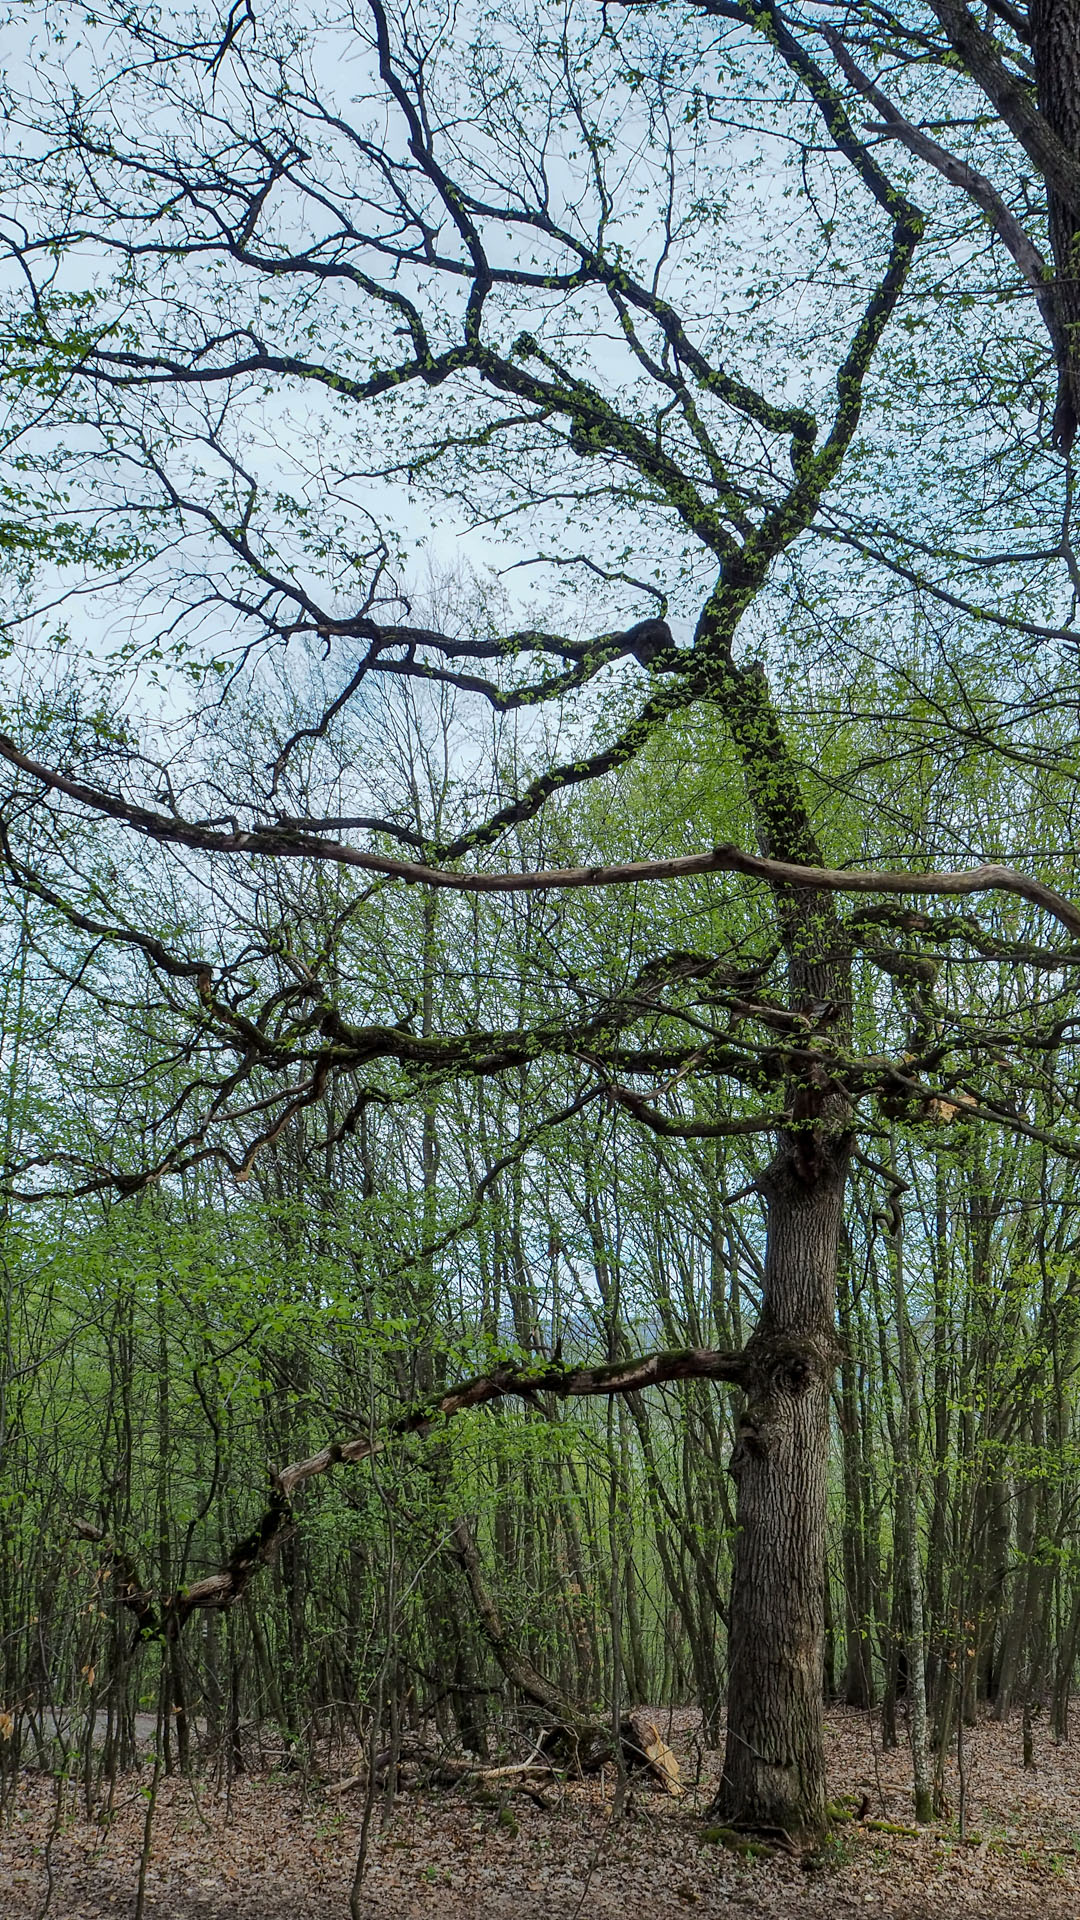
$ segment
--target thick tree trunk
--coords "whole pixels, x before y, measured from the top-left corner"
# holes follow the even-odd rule
[[[732,1587],[727,1745],[716,1812],[731,1824],[813,1838],[825,1828],[826,1802],[821,1709],[823,1590],[829,1392],[835,1353],[833,1321],[837,1253],[847,1154],[841,1145],[810,1169],[798,1138],[784,1141],[765,1183],[769,1212],[763,1313],[747,1349],[746,1403],[730,1468],[737,1484],[737,1533]]]
[[[745,1350],[742,1385],[745,1397],[730,1468],[738,1489],[729,1635],[729,1690],[724,1772],[715,1804],[719,1818],[739,1827],[780,1830],[794,1838],[813,1838],[825,1831],[826,1803],[821,1694],[824,1629],[823,1584],[829,1401],[837,1350],[834,1320],[839,1241],[850,1142],[851,1106],[829,1063],[851,1038],[851,945],[831,898],[809,888],[778,885],[773,892],[777,928],[787,955],[790,1011],[805,1021],[809,1045],[788,1072],[784,1101],[791,1120],[780,1132],[775,1159],[760,1184],[769,1211],[760,1321]],[[823,857],[762,670],[735,667],[728,656],[724,714],[741,757],[762,853],[812,865]]]
[[[1065,453],[1072,448],[1080,418],[1080,207],[1066,203],[1051,187],[1047,192],[1049,228],[1055,270],[1054,303],[1060,337],[1055,343],[1059,381],[1053,429],[1054,443]],[[1031,45],[1039,107],[1052,128],[1074,156],[1080,153],[1080,13],[1074,0],[1030,0]]]

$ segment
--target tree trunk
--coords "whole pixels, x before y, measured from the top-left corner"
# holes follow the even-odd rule
[[[786,1075],[785,1106],[791,1120],[779,1131],[775,1160],[758,1184],[769,1210],[760,1320],[745,1350],[744,1401],[731,1462],[737,1493],[729,1641],[728,1728],[716,1813],[730,1824],[815,1839],[826,1829],[826,1801],[821,1696],[824,1626],[823,1586],[830,1395],[836,1356],[835,1303],[840,1227],[850,1145],[851,1106],[829,1067],[832,1051],[851,1044],[851,942],[830,898],[809,888],[779,885],[772,892],[777,928],[787,956],[791,1011],[803,1019],[812,1042]],[[813,866],[822,853],[761,668],[737,668],[727,655],[724,678],[725,717],[740,756],[762,852]]]
[[[787,1138],[764,1183],[769,1211],[763,1311],[747,1349],[746,1402],[730,1467],[737,1485],[737,1525],[730,1618],[728,1732],[717,1813],[732,1824],[811,1838],[825,1829],[826,1803],[821,1711],[825,1526],[829,1390],[834,1359],[833,1300],[847,1153],[842,1146],[808,1170],[801,1141]]]
[[[844,1504],[841,1540],[843,1585],[845,1661],[840,1693],[845,1704],[864,1709],[874,1706],[873,1655],[869,1628],[872,1605],[868,1544],[867,1485],[864,1457],[865,1433],[860,1414],[855,1345],[856,1328],[852,1308],[850,1241],[846,1240],[838,1271],[838,1301],[841,1348],[839,1417]]]
[[[1067,1741],[1069,1736],[1068,1723],[1070,1697],[1080,1632],[1080,1587],[1073,1587],[1067,1625],[1057,1645],[1055,1682],[1053,1695],[1051,1732],[1055,1745]]]
[[[933,1819],[932,1773],[929,1754],[923,1585],[918,1536],[919,1423],[917,1363],[909,1319],[903,1260],[903,1215],[898,1203],[894,1208],[892,1240],[895,1318],[902,1419],[902,1443],[897,1456],[898,1486],[903,1556],[903,1580],[907,1588],[905,1613],[910,1734],[913,1763],[915,1818],[922,1825]],[[890,1141],[890,1166],[895,1175],[895,1148]],[[896,1556],[900,1571],[900,1540]]]
[[[1055,268],[1054,297],[1057,337],[1054,341],[1059,380],[1053,428],[1054,444],[1067,453],[1074,443],[1080,411],[1080,208],[1066,203],[1051,187],[1047,193],[1050,238]],[[1073,155],[1080,153],[1080,17],[1074,0],[1031,0],[1029,16],[1038,105],[1052,128]]]

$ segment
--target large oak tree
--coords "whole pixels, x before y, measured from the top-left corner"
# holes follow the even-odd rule
[[[829,791],[858,802],[866,767],[807,755],[788,667],[802,648],[808,699],[843,722],[873,633],[890,725],[965,762],[1008,752],[1036,781],[1040,756],[1071,766],[1075,732],[1037,733],[1072,697],[1070,481],[1061,461],[1076,431],[1071,268],[1080,204],[1068,8],[998,9],[991,27],[952,3],[901,10],[705,4],[465,15],[371,3],[324,24],[287,15],[91,20],[31,78],[9,117],[10,548],[21,571],[11,633],[64,667],[51,689],[10,701],[3,850],[9,882],[94,951],[139,954],[152,978],[161,1050],[184,1061],[186,1093],[138,1153],[14,1170],[16,1189],[142,1187],[215,1155],[238,1174],[305,1109],[352,1130],[372,1102],[425,1103],[441,1080],[574,1066],[565,1112],[596,1096],[662,1136],[771,1135],[762,1313],[741,1354],[692,1351],[594,1367],[507,1368],[428,1399],[399,1423],[407,1431],[507,1392],[619,1392],[658,1379],[706,1375],[741,1389],[724,1817],[753,1827],[813,1835],[826,1821],[820,1717],[825,1492],[837,1250],[852,1152],[896,1190],[872,1143],[883,1116],[946,1126],[961,1114],[1072,1149],[1052,984],[1076,959],[1080,914],[1056,887],[1061,843],[1008,866],[1009,822],[973,849],[971,827],[884,811],[842,830]],[[333,944],[376,884],[486,895],[696,885],[741,875],[763,931],[752,952],[664,945],[585,984],[568,967],[529,1024],[453,1028],[360,1006]],[[629,820],[636,858],[602,865],[591,845],[520,870],[515,849],[559,844],[561,797],[593,787],[617,810],[622,772],[689,716],[706,709],[722,721],[731,840],[692,851],[694,821]],[[318,756],[343,715],[392,683],[453,691],[483,716],[452,747],[440,820],[378,810],[377,760],[325,774]],[[445,624],[413,616],[408,557],[429,517],[545,589]],[[232,1601],[281,1536],[296,1486],[371,1449],[366,1435],[282,1472],[272,1506],[220,1573],[151,1609],[154,1623]],[[198,876],[204,924],[138,912],[109,863],[121,830]],[[229,874],[296,865],[291,927],[230,914]],[[275,675],[296,684],[267,755],[221,718]],[[1010,973],[1009,1017],[988,1023],[964,1000],[971,962]],[[303,891],[326,866],[340,877],[334,936],[305,937]],[[687,1118],[677,1089],[691,1078],[728,1089],[713,1119]],[[952,895],[1024,902],[1018,914],[937,905]],[[940,143],[942,113],[994,159]],[[1033,166],[1047,185],[1049,208],[1020,216]],[[930,633],[932,667],[913,676],[909,643]],[[857,987],[877,1020],[871,1043],[852,1015]],[[930,840],[956,870],[913,866]],[[967,282],[1004,270],[985,307]],[[702,924],[722,928],[724,893],[711,893]],[[1001,368],[1022,347],[1025,366],[1010,388]],[[97,854],[74,823],[98,820]]]

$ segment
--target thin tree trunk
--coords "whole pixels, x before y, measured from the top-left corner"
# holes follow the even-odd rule
[[[919,1445],[919,1424],[914,1362],[903,1271],[903,1214],[898,1205],[894,1209],[893,1256],[894,1298],[897,1336],[901,1406],[902,1440],[897,1461],[907,1607],[907,1676],[916,1822],[929,1823],[932,1818],[932,1778],[929,1754],[926,1685],[926,1656],[922,1572],[918,1540],[917,1478]]]

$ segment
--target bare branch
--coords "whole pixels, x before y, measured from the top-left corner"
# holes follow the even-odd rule
[[[910,123],[853,59],[838,32],[826,23],[819,28],[847,80],[881,113],[884,126],[875,130],[901,141],[912,154],[933,166],[949,183],[960,187],[982,210],[1030,286],[1034,289],[1039,309],[1057,351],[1063,344],[1059,320],[1054,306],[1051,283],[1052,271],[1043,255],[987,177],[940,145],[927,134]]]
[[[0,756],[57,792],[93,810],[119,820],[152,839],[209,853],[260,855],[269,857],[321,859],[413,883],[465,893],[539,892],[663,881],[722,872],[738,873],[776,887],[794,887],[841,893],[967,896],[996,891],[1020,897],[1052,915],[1072,935],[1080,938],[1080,909],[1060,893],[1031,876],[993,862],[968,870],[927,873],[818,867],[751,854],[727,842],[706,853],[630,863],[506,873],[459,873],[290,831],[278,826],[226,833],[150,809],[64,775],[23,753],[8,736],[0,734]]]

